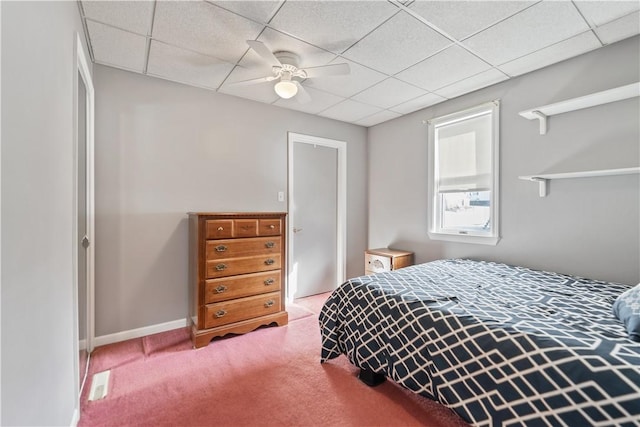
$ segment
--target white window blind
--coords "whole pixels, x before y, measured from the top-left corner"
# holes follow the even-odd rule
[[[491,151],[491,128],[492,124],[491,111],[471,119],[435,126],[436,138],[436,183],[439,192],[485,191],[490,189],[492,177],[491,170],[492,166]]]

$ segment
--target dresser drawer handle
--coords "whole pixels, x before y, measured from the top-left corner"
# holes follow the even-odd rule
[[[273,278],[269,278],[265,280],[264,283],[266,286],[271,285],[275,283],[275,280]]]
[[[221,226],[220,225],[217,229],[217,231],[222,231],[225,229]]]
[[[266,261],[265,259],[265,264],[267,265],[271,265],[275,263],[275,260],[271,259],[267,259]]]
[[[227,311],[223,310],[219,310],[215,313],[215,317],[218,318],[220,318],[226,315],[227,313]]]
[[[274,300],[269,300],[265,302],[264,305],[265,308],[269,308],[273,306],[275,304]]]
[[[220,285],[215,288],[215,289],[217,293],[223,293],[228,289],[227,287],[223,285]]]
[[[272,248],[276,245],[275,244],[274,242],[267,242],[266,244],[265,242],[265,247],[268,248]]]
[[[215,247],[215,250],[218,252],[223,252],[227,251],[228,247],[224,245],[219,245]]]
[[[268,227],[271,229],[275,229],[275,224],[274,226],[273,224]]]
[[[226,269],[227,269],[227,265],[223,263],[216,265],[216,270],[218,271],[222,271]]]

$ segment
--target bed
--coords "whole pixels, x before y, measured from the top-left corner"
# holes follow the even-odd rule
[[[630,290],[628,285],[592,280],[497,263],[471,260],[441,260],[393,271],[351,279],[337,288],[324,304],[319,319],[322,338],[321,362],[326,362],[343,354],[363,372],[385,377],[419,394],[440,402],[453,410],[470,424],[481,426],[514,425],[559,425],[574,426],[609,425],[640,426],[640,343],[631,340],[624,326],[612,313],[612,304],[621,293]]]

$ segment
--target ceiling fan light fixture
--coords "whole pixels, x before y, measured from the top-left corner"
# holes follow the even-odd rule
[[[275,84],[274,89],[277,95],[284,99],[289,99],[296,95],[298,91],[296,84],[290,80],[282,80]]]
[[[273,87],[276,94],[283,99],[289,99],[297,96],[296,100],[302,104],[310,102],[311,98],[309,94],[304,87],[299,83],[309,78],[315,78],[324,76],[341,75],[349,74],[350,70],[349,65],[345,63],[323,65],[304,69],[298,68],[299,58],[295,53],[287,51],[279,51],[273,52],[262,42],[255,40],[247,40],[248,46],[270,66],[273,75],[236,82],[229,83],[229,85],[249,85],[278,80]]]

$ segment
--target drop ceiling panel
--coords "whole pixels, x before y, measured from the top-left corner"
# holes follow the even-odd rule
[[[441,52],[398,74],[396,77],[407,82],[431,91],[435,90],[471,76],[491,68],[491,66],[462,48],[458,46],[453,46]]]
[[[625,16],[633,12],[640,10],[640,1],[610,1],[574,0],[576,5],[583,15],[591,25],[600,26],[618,18]]]
[[[418,1],[410,4],[410,9],[429,21],[437,27],[456,39],[460,40],[518,12],[535,3],[534,1]]]
[[[280,7],[284,0],[276,1],[263,0],[259,1],[254,1],[244,0],[240,1],[236,0],[225,0],[221,1],[211,1],[209,2],[242,16],[262,23],[266,23],[270,20]]]
[[[603,43],[608,44],[636,35],[640,33],[640,12],[636,12],[611,22],[595,29],[595,32]]]
[[[446,101],[447,99],[433,93],[430,93],[411,100],[393,107],[389,109],[400,114],[408,114],[415,111],[419,110],[438,103]]]
[[[96,62],[139,72],[143,71],[146,59],[146,37],[145,37],[112,27],[91,21],[87,20],[87,28]]]
[[[385,1],[324,1],[287,1],[274,18],[270,24],[277,29],[309,42],[310,43],[336,53],[341,53],[397,12],[398,8]]]
[[[153,28],[153,38],[166,43],[192,50],[234,63],[238,61],[247,49],[246,40],[255,39],[264,26],[208,3],[188,1],[181,2],[159,1],[156,4],[156,10]]]
[[[543,1],[465,40],[464,44],[494,65],[499,65],[571,37],[588,30],[588,26],[572,2],[564,1]]]
[[[393,78],[389,78],[367,89],[353,97],[352,99],[382,108],[388,108],[405,102],[412,99],[425,95],[426,91],[409,84]]]
[[[417,19],[402,11],[387,21],[345,52],[343,56],[382,72],[392,75],[418,62],[448,45],[452,42],[433,30]]]
[[[305,86],[309,86],[344,97],[350,97],[375,84],[388,77],[384,74],[380,73],[369,68],[353,62],[339,56],[331,62],[332,64],[347,63],[350,68],[350,74],[346,75],[332,76],[327,76],[319,78],[309,79],[305,80]]]
[[[356,124],[367,127],[376,125],[386,121],[401,117],[401,114],[396,113],[388,110],[383,111],[379,112],[360,120],[355,123]]]
[[[530,54],[506,63],[499,67],[502,71],[511,76],[516,76],[542,68],[552,64],[589,51],[602,46],[591,30],[578,35]]]
[[[344,100],[343,97],[338,96],[309,87],[305,87],[305,89],[311,98],[311,101],[307,103],[300,103],[295,97],[291,99],[280,99],[273,104],[275,105],[312,114],[316,114]]]
[[[352,123],[378,112],[382,111],[382,109],[348,99],[323,111],[319,115],[321,116]]]
[[[143,1],[82,1],[81,4],[85,17],[142,35],[146,36],[150,34],[152,19],[154,2],[149,0]]]
[[[495,84],[508,79],[507,75],[500,71],[495,69],[490,69],[455,83],[442,88],[435,91],[435,93],[443,97],[452,98]]]
[[[207,56],[175,47],[156,41],[152,41],[150,48],[148,66],[147,70],[148,74],[157,76],[184,83],[213,89],[217,89],[232,69],[233,65],[212,57]]]

